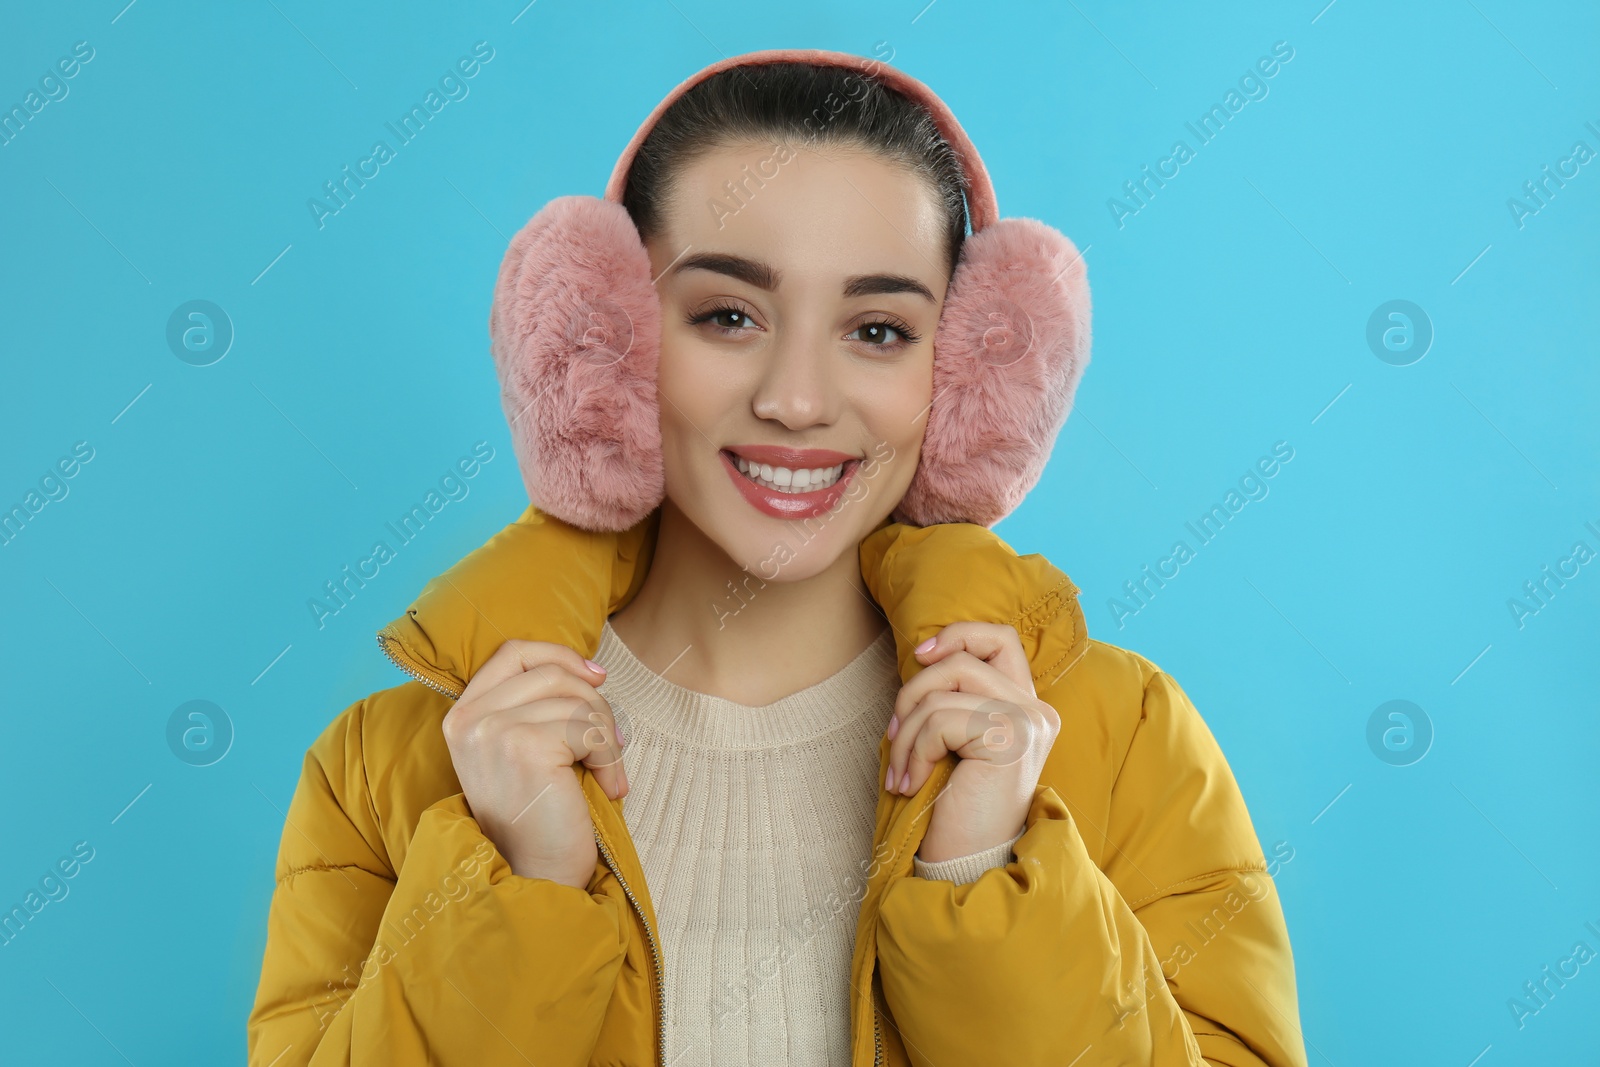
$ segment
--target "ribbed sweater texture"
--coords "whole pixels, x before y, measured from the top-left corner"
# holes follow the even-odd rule
[[[891,632],[886,631],[845,667],[821,682],[765,706],[753,707],[683,688],[643,666],[606,622],[596,658],[608,671],[599,692],[610,704],[626,740],[623,761],[630,785],[622,813],[641,860],[657,919],[667,1020],[667,1062],[674,1067],[725,1067],[736,1064],[849,1065],[850,972],[859,902],[870,862],[879,781],[878,748],[900,687]],[[964,883],[1013,860],[1012,839],[986,851],[934,864],[914,858],[915,876]]]

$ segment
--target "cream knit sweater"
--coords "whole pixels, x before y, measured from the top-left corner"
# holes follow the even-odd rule
[[[622,812],[639,853],[659,928],[667,1019],[667,1062],[672,1067],[760,1064],[849,1065],[849,971],[879,792],[878,746],[899,689],[892,634],[887,631],[840,671],[822,682],[762,707],[750,707],[683,688],[644,667],[606,622],[596,658],[609,672],[598,691],[610,704],[626,739],[623,762],[631,785]],[[984,852],[933,864],[914,859],[916,876],[962,883],[1013,860],[1012,840]]]

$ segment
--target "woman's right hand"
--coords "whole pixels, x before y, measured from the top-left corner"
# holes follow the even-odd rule
[[[519,876],[548,879],[585,889],[598,859],[592,820],[572,765],[579,761],[589,766],[609,797],[623,797],[628,788],[614,716],[610,706],[595,690],[605,675],[572,649],[552,643],[508,639],[483,665],[443,720],[443,732],[462,790],[477,823]]]

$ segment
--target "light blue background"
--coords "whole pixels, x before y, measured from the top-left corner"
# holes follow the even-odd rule
[[[1600,162],[1589,163],[1519,228],[1506,202],[1580,140],[1600,151],[1600,19],[1592,5],[1469,0],[1214,5],[827,3],[462,4],[100,1],[8,6],[0,39],[0,104],[9,109],[80,39],[95,57],[0,153],[4,414],[0,422],[0,504],[9,509],[80,439],[96,455],[0,555],[5,672],[0,905],[9,910],[79,840],[96,856],[0,955],[1,1059],[82,1064],[242,1063],[278,841],[305,748],[333,715],[366,693],[401,681],[372,638],[432,578],[525,507],[485,341],[491,286],[508,237],[550,197],[599,192],[625,139],[673,83],[722,55],[789,44],[872,54],[877,41],[951,103],[992,167],[1004,213],[1042,217],[1085,248],[1094,298],[1094,357],[1042,484],[999,530],[1020,551],[1042,551],[1080,584],[1092,635],[1146,654],[1181,682],[1212,725],[1243,788],[1263,844],[1294,849],[1278,876],[1294,944],[1308,1051],[1313,1064],[1543,1064],[1596,1048],[1600,963],[1589,964],[1519,1029],[1506,1002],[1600,926],[1599,562],[1587,565],[1520,628],[1506,603],[1581,540],[1600,552],[1596,354]],[[495,51],[469,88],[320,231],[305,204],[480,39]],[[481,439],[497,458],[320,631],[306,603]],[[1269,487],[1120,629],[1107,604],[1280,440],[1295,450]],[[1215,140],[1119,229],[1106,202],[1156,160],[1278,40],[1295,54]],[[221,704],[237,732],[226,758],[202,769],[178,761],[164,739],[168,716],[192,698]],[[180,362],[164,341],[169,314],[191,298],[215,301],[235,324],[232,351],[207,368]],[[1394,298],[1417,302],[1436,330],[1426,358],[1403,368],[1378,360],[1364,338],[1372,310]],[[1390,767],[1367,747],[1367,718],[1392,698],[1423,707],[1436,735],[1420,763]]]

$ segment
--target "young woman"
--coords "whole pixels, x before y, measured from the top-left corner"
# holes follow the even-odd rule
[[[502,269],[491,326],[512,432],[535,507],[429,586],[379,643],[413,680],[350,706],[313,745],[287,821],[249,1047],[252,1064],[1129,1064],[1304,1064],[1288,936],[1266,862],[1227,764],[1179,685],[1143,657],[1087,637],[1071,580],[1039,556],[1019,557],[987,530],[1035,481],[1088,350],[1082,262],[1041,224],[996,225],[992,189],[959,125],[927,88],[890,68],[830,52],[775,52],[736,57],[699,73],[663,101],[619,163],[606,201],[557,200],[515,239]]]

